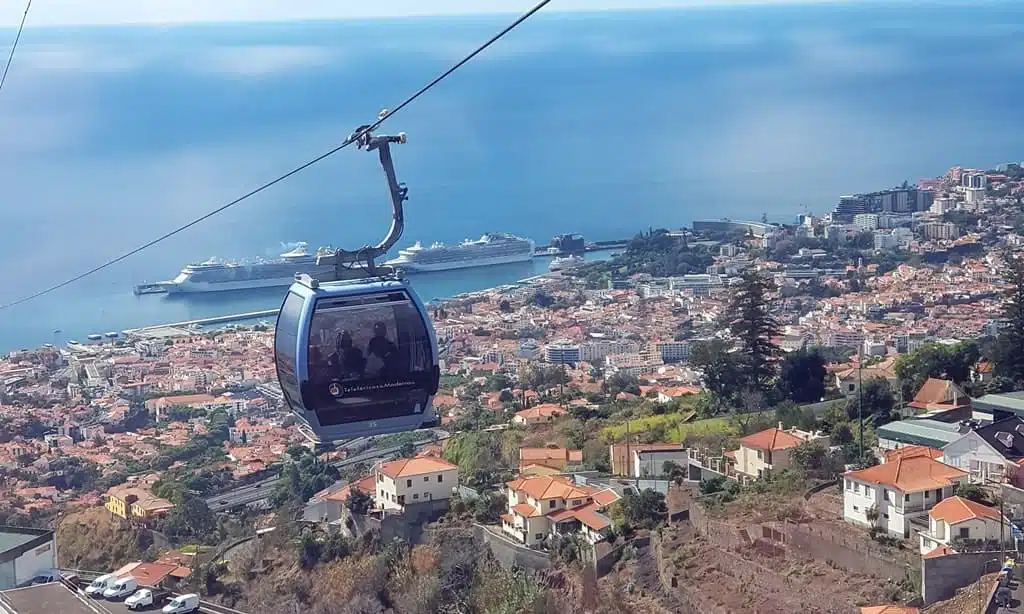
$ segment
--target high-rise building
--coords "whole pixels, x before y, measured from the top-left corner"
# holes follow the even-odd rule
[[[966,173],[961,176],[961,184],[964,188],[983,189],[987,186],[987,178],[984,173],[976,172],[969,173]]]
[[[872,213],[910,213],[928,210],[933,201],[934,193],[930,190],[921,190],[915,187],[900,187],[892,189],[869,193],[841,197],[834,211],[834,217],[841,220],[850,221],[858,214]]]
[[[922,234],[926,239],[941,240],[951,240],[959,237],[959,229],[955,224],[947,223],[934,222],[930,223],[922,224],[920,228]]]

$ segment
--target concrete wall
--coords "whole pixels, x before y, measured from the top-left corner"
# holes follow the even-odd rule
[[[40,571],[47,569],[51,569],[56,567],[56,550],[55,541],[52,540],[26,552],[15,560],[16,578],[17,584],[33,578]]]
[[[499,535],[482,525],[474,525],[478,539],[488,546],[497,559],[504,567],[509,568],[516,566],[537,571],[547,569],[550,565],[550,558],[546,553],[515,544],[507,538]]]
[[[839,535],[817,527],[786,522],[771,525],[775,535],[781,534],[785,545],[814,559],[830,562],[849,571],[873,576],[898,582],[905,578],[910,567],[907,563],[891,556],[884,548],[874,546],[865,535],[863,541],[854,541],[843,535]]]
[[[924,606],[953,597],[956,590],[977,581],[985,571],[992,573],[997,572],[1001,564],[1000,552],[982,552],[976,553],[952,554],[933,558],[921,558],[921,589]]]
[[[752,546],[755,540],[761,539],[787,546],[793,552],[815,560],[830,562],[849,571],[899,581],[906,577],[908,567],[906,563],[894,558],[881,548],[872,546],[865,536],[864,542],[855,542],[842,535],[833,534],[822,529],[793,523],[773,523],[755,524],[739,529],[727,523],[708,518],[703,506],[697,503],[690,503],[690,521],[696,530],[722,549],[736,550]]]
[[[365,521],[361,523],[363,530],[375,529],[379,531],[382,540],[387,541],[399,537],[410,543],[419,543],[422,538],[424,525],[437,520],[447,512],[449,507],[448,499],[437,501],[406,505],[403,513],[389,513],[381,517],[375,515],[365,517]]]

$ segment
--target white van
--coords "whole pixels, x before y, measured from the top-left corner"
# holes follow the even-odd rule
[[[93,597],[101,597],[103,593],[108,587],[108,583],[111,583],[117,579],[113,574],[104,574],[94,579],[85,590],[86,595]]]
[[[199,595],[195,594],[183,594],[174,598],[160,610],[164,614],[192,614],[199,611],[200,603]]]
[[[103,593],[104,598],[113,600],[126,598],[136,591],[138,587],[138,582],[133,576],[126,576],[117,579],[110,583]]]

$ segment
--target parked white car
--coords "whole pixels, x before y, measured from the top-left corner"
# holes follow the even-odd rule
[[[200,603],[199,595],[195,594],[184,594],[174,598],[166,605],[162,609],[162,614],[192,614],[199,611]]]
[[[94,579],[90,585],[84,589],[87,596],[94,597],[101,597],[103,593],[108,587],[108,583],[113,583],[117,578],[112,574],[104,574]]]
[[[123,599],[133,594],[138,588],[138,583],[135,577],[126,576],[117,579],[110,583],[103,593],[104,598],[114,600],[119,599]]]

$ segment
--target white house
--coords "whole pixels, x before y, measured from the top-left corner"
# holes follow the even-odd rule
[[[928,510],[944,499],[952,497],[956,485],[966,481],[967,473],[923,455],[905,457],[898,454],[892,454],[886,463],[861,470],[844,473],[844,520],[855,524],[881,527],[891,534],[909,538],[911,531],[910,522],[916,520],[922,523]]]
[[[968,472],[970,482],[975,483],[993,482],[1000,483],[1006,480],[1018,486],[1024,485],[1024,475],[1018,462],[1024,457],[1024,419],[1013,416],[968,432],[943,447],[943,462]]]
[[[374,472],[374,496],[377,508],[381,509],[404,510],[405,505],[421,503],[451,498],[453,488],[458,487],[458,466],[438,458],[421,456],[413,458],[393,461],[377,465]]]
[[[537,545],[550,535],[570,533],[578,533],[591,543],[596,543],[606,538],[612,526],[611,520],[601,512],[620,497],[610,489],[603,490],[574,484],[570,479],[559,476],[523,476],[507,484],[508,512],[501,515],[503,532],[516,540],[529,546]]]
[[[1012,543],[1012,532],[1008,521],[1002,517],[998,510],[958,496],[954,496],[939,503],[929,511],[929,529],[920,533],[920,552],[924,555],[941,546],[951,546],[955,540],[1001,541]]]

